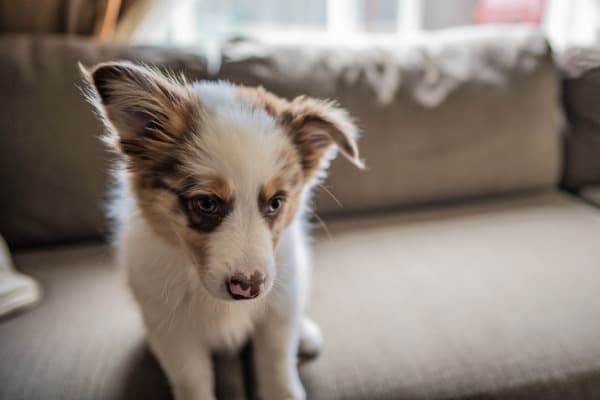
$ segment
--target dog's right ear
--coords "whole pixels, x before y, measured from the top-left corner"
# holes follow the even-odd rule
[[[153,150],[164,151],[166,147],[176,142],[189,128],[194,111],[199,110],[199,99],[185,82],[166,76],[154,69],[125,62],[110,62],[97,65],[89,69],[80,64],[78,64],[86,86],[86,93],[89,100],[95,107],[105,123],[109,134],[107,141],[126,154],[143,158],[150,157]]]

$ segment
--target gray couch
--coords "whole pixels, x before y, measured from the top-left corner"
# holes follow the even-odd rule
[[[591,98],[586,80],[598,82],[592,65],[576,53],[563,61],[577,70],[563,77],[542,36],[521,27],[449,33],[413,45],[382,44],[368,48],[234,43],[224,49],[219,71],[209,71],[206,58],[198,51],[123,46],[57,37],[0,36],[0,183],[0,231],[12,248],[17,267],[41,281],[46,296],[38,308],[0,321],[0,399],[170,399],[165,377],[147,349],[140,320],[107,244],[102,241],[107,229],[103,210],[110,158],[96,137],[102,130],[78,92],[76,61],[88,64],[111,59],[131,59],[160,64],[199,79],[226,79],[245,84],[260,84],[286,97],[305,94],[337,99],[356,116],[365,133],[360,145],[369,169],[361,175],[341,161],[333,164],[327,187],[343,205],[343,209],[324,190],[317,194],[317,212],[326,220],[328,231],[316,226],[314,287],[309,313],[321,324],[326,342],[324,352],[315,360],[301,360],[300,369],[309,399],[598,399],[600,390],[600,210],[575,194],[600,181],[596,158],[586,164],[571,143],[594,139],[584,146],[585,155],[597,154],[598,117],[582,99]],[[220,399],[252,398],[252,346],[237,355],[215,355]]]

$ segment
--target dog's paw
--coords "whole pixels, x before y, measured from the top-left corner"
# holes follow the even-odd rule
[[[323,344],[323,340],[320,328],[315,322],[308,318],[304,317],[302,320],[300,328],[299,355],[306,358],[314,358],[320,353]]]

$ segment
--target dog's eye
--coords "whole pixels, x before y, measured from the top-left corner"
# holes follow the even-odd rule
[[[268,203],[267,213],[271,215],[273,215],[277,213],[281,207],[283,202],[283,197],[278,195],[270,199]]]
[[[188,206],[193,213],[208,214],[213,214],[217,212],[219,208],[219,199],[214,196],[198,196],[193,198],[188,201]]]

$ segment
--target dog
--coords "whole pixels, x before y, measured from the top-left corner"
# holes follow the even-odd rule
[[[358,130],[348,113],[331,102],[301,96],[290,101],[276,96],[262,88],[237,86],[227,82],[188,82],[184,77],[162,73],[156,68],[124,62],[107,62],[88,69],[80,65],[87,97],[106,126],[105,141],[122,156],[118,167],[119,193],[112,207],[116,220],[115,240],[118,262],[126,267],[129,285],[141,311],[150,347],[164,370],[177,400],[202,400],[214,398],[211,352],[235,351],[249,339],[253,341],[258,391],[261,399],[305,399],[305,393],[298,374],[297,353],[317,354],[323,344],[319,327],[303,315],[309,288],[310,257],[308,242],[307,218],[312,190],[325,176],[330,160],[339,152],[359,168],[364,168],[357,149]]]

